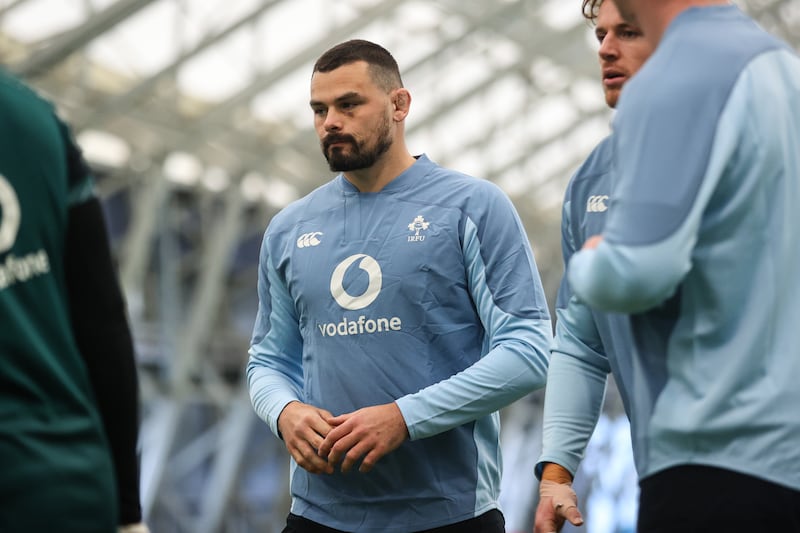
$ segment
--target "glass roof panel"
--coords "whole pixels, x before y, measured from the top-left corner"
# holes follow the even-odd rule
[[[6,14],[2,22],[4,31],[8,33],[15,38],[27,43],[34,43],[79,25],[87,16],[86,4],[81,0],[38,0],[27,2]]]
[[[174,170],[183,155],[170,158],[169,171],[213,190],[227,188],[246,175],[261,175],[260,181],[251,177],[245,187],[250,197],[265,196],[255,184],[266,182],[277,206],[329,178],[313,129],[308,103],[311,62],[330,45],[349,38],[367,38],[385,45],[395,55],[414,100],[407,124],[409,147],[417,153],[425,151],[442,164],[495,181],[530,211],[557,207],[570,174],[600,138],[608,133],[610,112],[605,105],[598,77],[597,46],[591,26],[580,15],[579,2],[508,0],[195,0],[0,0],[0,46],[12,69],[20,61],[50,50],[117,8],[130,7],[131,13],[123,20],[110,21],[84,41],[75,38],[73,46],[31,76],[31,81],[72,118],[87,152],[97,165],[125,166],[121,181],[142,172],[135,162],[152,161],[161,170],[167,154],[190,154],[203,169],[203,180]],[[758,21],[796,46],[800,45],[800,3],[795,0],[737,0],[738,4],[757,15]],[[221,168],[230,179],[208,178],[210,168]],[[104,146],[116,146],[113,157],[103,157]]]

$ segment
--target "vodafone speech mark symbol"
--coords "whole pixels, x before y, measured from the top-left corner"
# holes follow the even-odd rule
[[[16,239],[20,222],[20,208],[17,196],[10,183],[0,174],[0,253],[4,252],[12,247]]]
[[[350,310],[357,310],[365,308],[375,300],[380,292],[382,285],[382,274],[380,266],[375,259],[365,254],[355,254],[342,261],[335,269],[332,275],[330,285],[330,290],[332,295],[335,300],[342,308]],[[349,267],[360,260],[358,267],[369,275],[369,283],[367,288],[362,294],[354,296],[348,293],[343,286],[344,276]]]

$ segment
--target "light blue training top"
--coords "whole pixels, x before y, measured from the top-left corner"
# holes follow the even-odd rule
[[[800,344],[797,337],[800,324],[800,148],[800,59],[785,45],[768,34],[732,5],[687,9],[672,22],[656,52],[626,87],[615,122],[615,177],[604,240],[595,250],[575,253],[568,268],[568,280],[578,297],[597,309],[631,313],[638,353],[665,359],[669,378],[661,391],[635,391],[631,402],[657,397],[651,418],[638,422],[648,428],[647,456],[638,462],[641,478],[675,465],[700,464],[744,472],[800,491]]]
[[[626,412],[630,420],[634,457],[637,461],[646,457],[647,425],[639,422],[649,419],[655,395],[663,386],[666,370],[663,358],[645,359],[637,355],[629,318],[626,314],[599,311],[589,307],[574,295],[565,276],[559,288],[556,310],[557,317],[555,338],[552,345],[544,409],[542,454],[537,465],[537,474],[540,475],[545,462],[557,463],[575,475],[600,414],[604,399],[608,373],[612,373]],[[562,212],[562,250],[565,266],[589,237],[601,234],[605,226],[612,185],[612,140],[609,136],[596,147],[569,182],[565,195]]]
[[[277,418],[286,404],[296,399],[341,415],[363,407],[397,401],[411,438],[382,459],[370,473],[313,475],[293,464],[291,478],[292,512],[341,531],[408,533],[463,521],[498,507],[500,464],[498,409],[544,385],[552,331],[544,294],[525,231],[509,199],[494,184],[447,170],[422,157],[378,193],[361,193],[341,175],[274,216],[264,236],[259,266],[259,308],[253,335],[247,374],[254,409],[278,435]]]

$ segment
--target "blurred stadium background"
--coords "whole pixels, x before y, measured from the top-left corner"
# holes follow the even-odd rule
[[[96,187],[104,203],[135,335],[143,393],[142,476],[144,511],[154,533],[280,532],[288,504],[288,457],[283,447],[253,415],[242,378],[256,305],[256,267],[261,235],[274,212],[331,178],[318,147],[307,102],[311,63],[328,46],[355,36],[380,42],[395,54],[414,99],[407,127],[410,148],[446,165],[498,183],[511,197],[524,220],[552,305],[562,270],[560,247],[560,201],[570,174],[608,130],[610,115],[602,99],[592,30],[580,16],[580,0],[0,0],[0,56],[3,64],[52,100],[75,129],[79,141],[98,178]],[[576,486],[583,498],[587,524],[580,531],[607,533],[633,532],[637,494],[625,419],[612,383],[603,415]],[[536,393],[505,410],[503,438],[506,468],[502,497],[509,533],[530,532],[537,497],[532,469],[539,451],[542,394]],[[800,2],[796,0],[738,0],[738,4],[771,31],[800,48]]]

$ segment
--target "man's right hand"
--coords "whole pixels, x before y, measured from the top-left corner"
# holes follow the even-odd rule
[[[567,520],[574,525],[579,526],[583,524],[583,519],[577,505],[577,497],[571,485],[572,477],[568,471],[559,465],[550,462],[545,467],[539,489],[539,503],[537,507],[535,518],[534,533],[555,533],[561,531],[563,524]]]
[[[323,458],[319,457],[317,452],[325,437],[332,428],[328,421],[333,418],[332,414],[326,410],[296,401],[285,406],[278,419],[278,428],[289,452],[299,466],[314,474],[333,472],[333,467]]]

